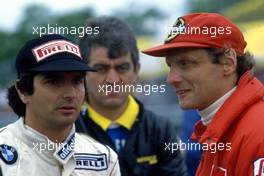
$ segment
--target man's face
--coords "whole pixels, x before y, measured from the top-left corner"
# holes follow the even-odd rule
[[[167,82],[175,87],[177,96],[178,96],[180,106],[185,109],[195,108],[201,110],[207,107],[223,95],[225,90],[222,88],[225,83],[223,77],[223,66],[220,64],[213,64],[210,57],[211,57],[205,49],[180,49],[173,52],[169,52],[166,58],[166,61],[169,67],[169,73],[167,78]]]
[[[107,52],[109,51],[104,47],[98,47],[93,47],[90,53],[89,64],[94,67],[99,71],[97,72],[93,72],[87,73],[86,80],[88,92],[88,97],[90,105],[95,105],[108,108],[124,106],[123,105],[127,102],[128,98],[129,92],[122,91],[122,90],[114,92],[106,92],[106,86],[108,86],[108,90],[110,90],[110,85],[114,90],[114,85],[134,85],[138,78],[139,65],[134,68],[130,52],[125,55],[112,59],[109,58]],[[100,88],[104,87],[104,91]]]
[[[45,125],[57,127],[61,126],[70,125],[74,123],[77,118],[79,114],[81,105],[83,102],[85,93],[84,88],[84,83],[85,73],[77,72],[71,72],[69,73],[57,73],[37,74],[34,78],[33,83],[34,91],[32,95],[27,95],[27,100],[26,105],[27,107],[26,112],[26,116],[34,116],[34,118],[38,118],[40,123],[46,123],[42,125]]]

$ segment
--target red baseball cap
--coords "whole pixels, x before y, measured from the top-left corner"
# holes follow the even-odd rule
[[[161,57],[166,56],[167,52],[176,48],[233,48],[237,52],[242,54],[247,44],[244,38],[242,33],[236,25],[222,15],[214,13],[193,13],[184,16],[177,19],[167,37],[163,45],[161,45],[142,51],[144,53],[153,56]]]

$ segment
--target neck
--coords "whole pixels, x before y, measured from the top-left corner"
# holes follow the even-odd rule
[[[221,107],[225,102],[233,93],[236,89],[236,87],[234,87],[217,100],[212,104],[206,108],[202,110],[198,111],[201,117],[201,120],[204,125],[207,126],[211,121],[215,115],[216,113]]]
[[[51,126],[50,123],[51,123],[50,121],[47,125],[47,122],[44,122],[39,119],[34,118],[31,116],[26,115],[25,120],[25,124],[30,127],[34,129],[40,133],[46,136],[52,141],[55,143],[62,143],[68,136],[73,126],[73,124],[66,126],[61,127],[55,126]]]
[[[114,121],[120,117],[125,110],[128,104],[128,101],[120,106],[111,107],[107,107],[105,106],[99,105],[92,101],[89,101],[89,105],[97,112],[107,118],[111,120],[112,121]]]

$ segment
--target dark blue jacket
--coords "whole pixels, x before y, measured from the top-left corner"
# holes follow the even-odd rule
[[[182,118],[181,135],[181,139],[184,143],[188,144],[189,143],[198,143],[191,140],[191,136],[194,128],[194,126],[201,118],[198,113],[195,109],[191,109],[193,110],[187,110],[183,112]],[[185,160],[188,171],[188,176],[194,176],[195,174],[201,158],[202,151],[200,150],[189,150],[185,151]]]
[[[140,102],[138,102],[140,109],[139,114],[136,121],[129,132],[129,135],[124,148],[123,152],[119,154],[119,160],[121,171],[122,176],[181,176],[186,175],[186,169],[180,151],[177,151],[173,153],[171,151],[165,150],[165,143],[174,142],[178,141],[175,130],[168,120],[156,115],[150,111],[146,110]],[[87,109],[78,119],[76,122],[76,126],[77,132],[85,133],[102,143],[109,146],[116,151],[115,146],[110,138],[104,130],[93,121],[89,117]],[[141,162],[136,160],[145,156],[156,156],[158,161],[157,163]]]

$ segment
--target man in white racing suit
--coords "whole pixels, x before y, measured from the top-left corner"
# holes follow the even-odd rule
[[[0,140],[1,160],[0,161],[4,176],[45,176],[54,176],[58,175],[65,176],[70,176],[86,175],[84,176],[118,175],[119,168],[116,154],[106,146],[100,144],[91,138],[75,133],[75,129],[73,128],[70,134],[65,141],[65,143],[57,144],[48,139],[48,138],[35,130],[24,124],[22,117],[18,121],[2,129],[0,133]]]
[[[16,69],[18,78],[15,84],[8,89],[8,96],[9,104],[17,115],[20,117],[16,122],[0,129],[0,166],[3,176],[120,176],[119,164],[116,153],[108,147],[101,144],[87,136],[76,133],[74,123],[79,114],[81,105],[84,99],[84,80],[86,71],[94,71],[94,69],[88,66],[81,57],[78,46],[74,44],[69,40],[59,35],[54,34],[44,36],[28,41],[20,51],[16,59]]]

